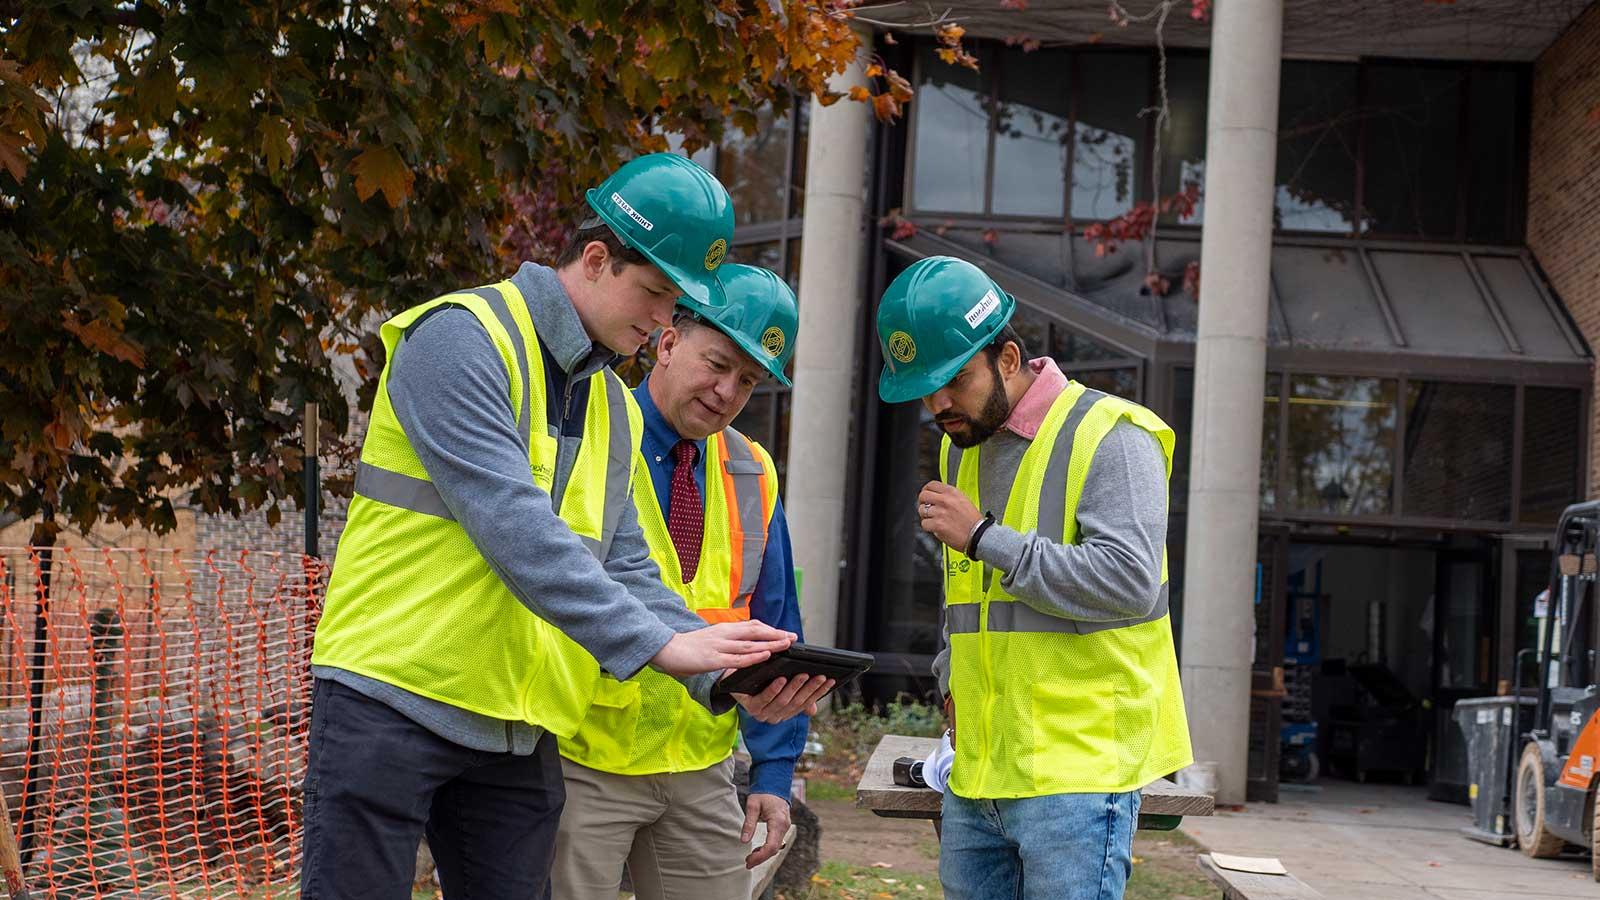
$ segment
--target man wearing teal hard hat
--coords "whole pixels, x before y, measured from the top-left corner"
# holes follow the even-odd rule
[[[627,680],[648,666],[681,680],[687,696],[718,713],[731,703],[711,697],[721,671],[762,661],[795,637],[757,621],[709,624],[663,584],[632,504],[632,468],[644,435],[640,407],[608,365],[667,324],[680,295],[714,311],[726,304],[717,273],[733,230],[731,200],[713,176],[686,159],[659,153],[628,162],[588,195],[588,216],[551,267],[526,262],[506,281],[450,293],[402,312],[381,326],[387,353],[311,657],[314,685],[304,796],[303,898],[410,898],[418,842],[426,835],[446,895],[497,898],[545,897],[564,792],[556,741],[577,731],[605,677]],[[762,718],[779,720],[806,709],[805,697],[765,695],[737,699]]]
[[[789,787],[809,729],[806,715],[780,722],[751,710],[717,715],[693,703],[681,683],[648,671],[627,682],[603,678],[595,703],[575,734],[560,741],[568,800],[560,822],[552,884],[555,900],[615,900],[625,862],[639,900],[695,897],[701,900],[747,900],[752,893],[750,869],[777,853],[789,829]],[[775,467],[766,450],[731,426],[758,385],[769,380],[788,385],[784,369],[794,350],[799,315],[793,292],[775,273],[752,266],[726,264],[717,271],[728,303],[717,308],[685,295],[674,322],[659,337],[656,366],[634,393],[645,420],[642,457],[635,469],[634,500],[643,531],[664,582],[698,615],[711,622],[756,620],[799,635],[801,627],[789,540]],[[780,708],[797,701],[809,706],[832,687],[832,680],[801,677],[768,686]],[[750,797],[741,810],[735,789],[732,750],[741,733],[751,757]],[[765,842],[751,853],[750,844],[759,823],[767,824]]]
[[[1026,344],[1010,324],[1016,301],[977,266],[959,259],[933,256],[909,266],[887,288],[876,314],[884,364],[878,391],[886,403],[920,398],[943,432],[938,480],[924,486],[916,508],[922,528],[943,544],[945,645],[934,664],[951,724],[955,755],[943,800],[940,875],[950,900],[1032,899],[1117,900],[1130,871],[1141,787],[1192,762],[1168,610],[1165,534],[1173,432],[1150,410],[1067,379],[1049,358],[1030,359]]]

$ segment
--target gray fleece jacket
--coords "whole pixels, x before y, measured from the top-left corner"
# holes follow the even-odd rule
[[[1113,427],[1095,453],[1076,512],[1080,538],[1077,544],[1061,544],[1032,532],[1024,533],[997,523],[982,535],[974,557],[1002,573],[1001,585],[1015,597],[1040,612],[1075,620],[1104,621],[1143,617],[1152,613],[1159,599],[1161,567],[1167,528],[1167,484],[1164,456],[1157,438],[1143,429],[1124,420]],[[981,445],[978,496],[986,498],[1008,498],[1022,457],[1031,441],[1003,428]],[[946,627],[944,645],[932,665],[942,694],[949,694],[949,635]],[[988,507],[998,520],[1004,518],[1004,502]]]
[[[551,402],[550,434],[559,438],[553,498],[534,483],[509,401],[509,375],[486,330],[467,309],[445,306],[413,325],[393,353],[386,389],[398,419],[446,506],[502,581],[529,610],[553,624],[594,655],[604,669],[621,680],[636,674],[677,633],[705,626],[662,581],[629,502],[606,560],[601,564],[556,514],[578,450],[585,404],[572,403],[573,416],[562,419],[563,403]],[[548,387],[558,397],[613,361],[613,353],[592,343],[553,269],[526,262],[511,279],[525,299],[545,356]],[[389,706],[438,735],[473,750],[532,754],[542,731],[526,723],[494,719],[411,693],[395,686],[334,667],[317,666],[312,674],[337,681]],[[683,679],[696,701],[720,713],[732,705],[710,699],[716,673]]]

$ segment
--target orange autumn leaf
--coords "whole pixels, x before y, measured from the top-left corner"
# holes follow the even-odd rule
[[[144,358],[142,349],[101,320],[94,319],[86,323],[79,322],[71,313],[63,313],[63,326],[85,345],[93,349],[113,356],[138,368],[144,368]]]

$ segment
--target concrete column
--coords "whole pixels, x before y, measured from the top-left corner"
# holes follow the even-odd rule
[[[1254,584],[1259,500],[1259,476],[1282,28],[1282,0],[1218,0],[1212,29],[1198,335],[1183,608],[1182,677],[1196,761],[1216,763],[1219,803],[1241,804],[1245,798]]]
[[[872,301],[864,295],[863,275],[867,245],[865,162],[870,159],[868,143],[872,116],[870,105],[843,99],[826,108],[811,100],[800,277],[798,342],[795,355],[785,507],[796,565],[803,570],[802,620],[807,643],[829,646],[836,644],[840,566],[843,561],[846,503],[845,495],[854,389],[858,375],[858,344],[862,306]],[[865,83],[862,60],[870,53],[871,35],[862,34],[863,49],[856,65],[832,81],[831,88],[842,93]]]

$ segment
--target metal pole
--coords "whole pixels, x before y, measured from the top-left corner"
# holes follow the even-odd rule
[[[38,807],[37,797],[44,772],[41,753],[42,731],[42,707],[45,682],[45,661],[48,611],[51,585],[54,536],[43,533],[42,525],[34,534],[35,552],[40,554],[37,602],[29,664],[30,676],[29,705],[30,709],[26,772],[23,796],[23,817],[20,830],[19,855],[26,862],[32,840],[33,827]],[[41,522],[48,523],[53,519],[53,509],[45,508]]]
[[[305,405],[303,428],[304,443],[303,452],[303,467],[304,551],[307,556],[319,557],[319,526],[320,484],[318,457],[317,453],[319,433],[319,404],[311,402]]]

